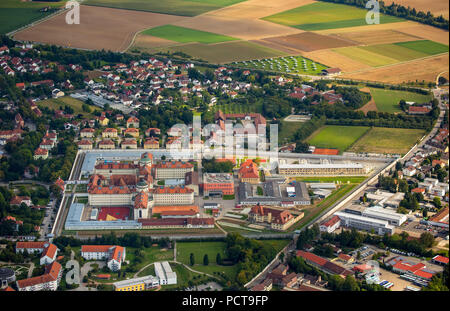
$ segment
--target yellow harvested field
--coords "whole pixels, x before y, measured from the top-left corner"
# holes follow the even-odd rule
[[[190,28],[198,30],[210,32],[229,36],[246,40],[256,40],[269,37],[283,36],[301,33],[304,32],[302,30],[281,25],[276,24],[261,20],[255,19],[247,19],[227,17],[222,17],[203,15],[202,15],[172,23],[177,26]]]
[[[438,28],[422,24],[410,22],[412,23],[409,25],[404,25],[400,27],[395,27],[395,29],[406,34],[417,36],[421,37],[421,38],[441,43],[449,46],[449,32]]]
[[[338,53],[358,61],[373,67],[375,67],[398,63],[398,61],[392,58],[379,54],[357,47],[347,47],[343,48],[335,49],[333,50]]]
[[[447,20],[449,17],[449,4],[448,0],[431,0],[433,1],[427,0],[396,0],[392,2],[394,2],[397,4],[402,5],[406,7],[410,6],[411,8],[415,8],[416,10],[425,12],[429,11],[435,16],[443,15]],[[386,3],[390,3],[388,0]]]
[[[384,44],[410,41],[419,40],[422,38],[415,36],[406,34],[395,30],[388,29],[386,30],[373,30],[350,32],[336,33],[332,35],[334,36],[345,39],[356,41],[364,45],[371,45]]]
[[[398,64],[365,70],[361,70],[356,72],[343,74],[343,78],[355,79],[373,81],[377,81],[389,83],[399,83],[418,80],[419,81],[426,80],[424,81],[435,82],[436,78],[439,73],[448,71],[449,63],[449,53],[418,60],[415,60]]]
[[[206,13],[203,15],[212,16],[230,18],[253,19],[258,19],[275,14],[312,3],[317,1],[311,0],[249,0],[247,1],[241,2],[234,5]]]
[[[448,45],[449,43],[449,32],[438,28],[426,25],[411,21],[407,21],[403,22],[391,23],[386,24],[370,25],[337,29],[330,29],[326,30],[316,31],[317,33],[329,35],[330,34],[340,34],[356,32],[360,32],[360,33],[378,30],[388,30],[397,31],[403,33],[407,35],[413,36],[437,42]]]
[[[305,57],[311,59],[319,63],[321,63],[330,67],[338,67],[344,72],[349,72],[364,69],[368,69],[373,68],[358,61],[344,55],[335,52],[331,50],[318,50],[313,52],[301,53]]]
[[[132,48],[152,48],[170,46],[180,44],[177,42],[165,39],[147,35],[138,34],[136,37],[132,46]]]

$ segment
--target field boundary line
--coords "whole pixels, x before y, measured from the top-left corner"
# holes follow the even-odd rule
[[[364,134],[362,135],[350,145],[348,145],[350,146],[343,151],[343,152],[347,152],[348,151],[359,141],[369,134],[369,132],[371,132],[374,128],[374,126],[370,126],[372,127],[368,127],[368,128]]]
[[[446,53],[442,53],[426,56],[421,58],[417,58],[412,60],[405,61],[392,64],[389,64],[377,67],[373,67],[366,69],[364,69],[348,72],[343,73],[345,74],[362,73],[373,70],[384,68],[386,68],[398,65],[412,63],[412,62],[424,60],[429,59],[435,57],[442,56],[446,54],[449,54],[449,52],[444,52]]]

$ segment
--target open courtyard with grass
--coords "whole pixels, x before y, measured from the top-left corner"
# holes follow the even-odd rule
[[[242,0],[88,0],[83,2],[84,5],[89,5],[123,9],[144,11],[184,16],[194,16],[234,4],[244,1]]]
[[[163,25],[143,31],[141,34],[144,35],[152,36],[181,43],[187,43],[196,42],[205,44],[209,44],[237,40],[237,39],[231,37],[213,33],[182,27],[171,25]]]
[[[366,10],[347,5],[321,2],[316,2],[311,4],[306,5],[276,14],[263,18],[264,20],[309,31],[329,29],[351,27],[367,25],[365,17],[367,13]],[[401,19],[396,17],[380,14],[380,24],[390,23],[404,21]]]
[[[340,153],[346,150],[353,144],[363,135],[369,130],[369,127],[361,126],[342,126],[328,125],[323,127],[311,135],[307,140],[308,143],[319,148],[334,148],[339,149]]]
[[[349,151],[361,153],[362,152],[396,154],[406,154],[414,144],[418,142],[423,135],[425,135],[425,131],[418,129],[408,129],[386,128],[373,127],[349,149]]]
[[[308,59],[301,56],[284,56],[286,57],[273,58],[254,60],[239,62],[235,62],[230,65],[232,65],[244,68],[254,69],[258,69],[277,72],[296,74],[315,75],[320,74],[322,70],[328,68],[326,66]]]
[[[390,90],[375,88],[370,88],[370,92],[375,102],[378,111],[382,112],[397,113],[402,113],[399,103],[402,99],[406,101],[412,101],[420,104],[428,102],[432,99],[432,95],[425,95],[413,92],[402,91],[394,90]]]

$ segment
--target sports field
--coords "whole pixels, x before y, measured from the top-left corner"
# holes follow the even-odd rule
[[[303,74],[310,75],[318,75],[322,70],[328,68],[321,64],[305,58],[301,56],[288,56],[284,57],[276,58],[254,60],[239,62],[235,62],[231,64],[246,68],[257,69],[287,73]]]
[[[383,112],[387,112],[391,113],[402,112],[399,105],[400,100],[413,101],[419,103],[424,103],[430,101],[432,97],[431,95],[424,95],[412,92],[392,90],[388,90],[376,88],[370,88],[370,92],[374,100],[378,111]]]
[[[399,154],[404,154],[425,134],[425,130],[415,129],[407,129],[385,128],[373,127],[347,151],[354,152],[384,153]]]
[[[183,52],[195,58],[203,60],[212,63],[222,64],[231,62],[266,58],[284,56],[286,55],[286,53],[265,47],[254,43],[243,41],[230,41],[232,42],[227,42],[209,45],[199,43],[195,43],[178,46],[150,49],[147,51],[154,52]]]
[[[359,8],[345,5],[332,3],[317,2],[266,17],[265,16],[264,20],[309,31],[329,29],[351,27],[367,25],[366,20],[367,11]],[[399,18],[382,14],[380,14],[380,24],[399,22],[404,20]]]
[[[328,125],[323,127],[311,135],[307,140],[308,143],[315,146],[319,148],[335,148],[339,149],[340,153],[347,150],[354,143],[363,135],[369,130],[369,127],[359,126],[342,126]]]
[[[144,35],[152,36],[181,43],[187,43],[196,42],[206,44],[216,43],[236,40],[238,39],[234,38],[209,32],[206,32],[188,28],[171,25],[164,25],[159,27],[151,28],[140,33]]]
[[[242,0],[87,0],[82,3],[88,5],[107,7],[114,8],[133,10],[145,11],[157,13],[161,13],[184,16],[194,16],[205,13],[209,11],[215,10],[244,1]]]
[[[28,24],[35,21],[45,17],[51,14],[53,12],[40,12],[40,8],[47,7],[58,8],[64,6],[66,0],[62,0],[59,2],[27,2],[19,0],[0,0],[0,34],[4,34],[19,28]]]

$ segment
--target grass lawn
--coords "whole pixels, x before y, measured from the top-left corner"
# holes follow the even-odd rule
[[[309,208],[302,211],[305,213],[303,218],[295,225],[290,228],[289,231],[299,230],[309,223],[312,220],[318,216],[324,211],[331,206],[348,193],[358,185],[358,182],[353,184],[346,184],[342,185],[339,189],[335,190],[332,194],[320,202],[314,207],[310,209]]]
[[[49,99],[42,101],[37,102],[37,105],[43,107],[47,107],[54,110],[58,110],[61,106],[64,110],[64,106],[69,106],[74,110],[74,114],[76,115],[81,114],[84,116],[92,116],[92,114],[90,113],[85,112],[82,110],[82,106],[84,102],[69,96],[65,96],[57,99]],[[89,106],[92,112],[97,111],[101,111],[101,109],[97,107],[91,106]]]
[[[358,152],[387,153],[402,154],[407,153],[412,146],[425,134],[425,130],[415,129],[384,128],[374,127],[351,147],[349,151]]]
[[[195,258],[195,264],[203,264],[203,258],[206,253],[209,259],[209,264],[215,264],[216,260],[217,253],[220,253],[222,259],[226,259],[225,249],[226,243],[218,241],[216,242],[176,242],[177,257],[177,261],[181,262],[187,265],[190,265],[190,254],[193,253]]]
[[[432,99],[432,95],[424,95],[412,92],[393,90],[388,90],[376,88],[370,88],[370,91],[375,102],[377,107],[377,110],[381,112],[387,112],[391,113],[402,112],[399,105],[400,100],[413,101],[419,103],[423,103],[428,102]]]
[[[163,250],[158,247],[151,247],[147,248],[143,248],[144,254],[144,258],[142,262],[136,265],[136,269],[138,270],[151,263],[162,261],[173,260],[173,250],[169,249],[170,250]],[[134,260],[136,248],[128,247],[126,249],[126,260],[130,260],[130,264]]]
[[[213,33],[201,31],[193,29],[171,25],[164,25],[158,27],[152,28],[144,31],[140,34],[153,36],[182,43],[198,42],[200,43],[207,44],[238,40],[231,37]]]
[[[62,0],[59,2],[27,2],[19,0],[0,0],[0,34],[4,34],[19,28],[28,24],[35,21],[45,17],[51,14],[53,12],[40,12],[39,10],[44,7],[48,7],[49,6],[54,8],[63,7],[66,0]]]
[[[345,5],[339,4],[320,2],[317,2],[302,6],[286,11],[263,18],[268,21],[309,31],[359,26],[366,25],[365,17],[367,13],[367,11],[363,9]],[[390,16],[380,14],[380,24],[402,21],[402,19]]]
[[[280,144],[283,144],[292,142],[291,136],[303,125],[303,122],[291,122],[281,121],[282,125],[278,135],[278,140]]]
[[[315,146],[319,148],[337,148],[341,153],[347,149],[361,137],[365,133],[369,130],[369,127],[359,126],[339,126],[329,125],[322,128],[317,132],[312,134],[310,138],[306,139],[308,143]]]
[[[211,106],[211,111],[214,112],[220,110],[224,113],[251,113],[249,112],[261,113],[262,111],[262,101],[261,101],[246,105],[244,105],[235,103],[227,104],[219,104],[212,107]]]
[[[231,65],[236,65],[240,67],[254,69],[258,69],[279,72],[299,74],[303,74],[316,75],[320,74],[322,70],[328,68],[321,64],[308,59],[301,56],[286,56],[288,57],[273,58],[257,60],[246,61],[240,62],[235,62]]]
[[[89,0],[84,1],[83,5],[90,5],[124,9],[144,11],[184,16],[195,16],[212,10],[216,10],[242,1],[244,0]]]
[[[403,47],[419,52],[424,53],[428,55],[432,55],[437,54],[449,52],[449,46],[443,44],[428,40],[417,40],[419,41],[415,41],[403,42],[395,43],[395,45]]]
[[[189,286],[188,281],[193,280],[198,281],[205,280],[205,282],[208,277],[191,271],[179,264],[176,264],[170,263],[172,269],[177,275],[177,284],[171,285],[165,285],[161,287],[161,290],[165,291],[166,290],[172,290],[180,288],[185,288]]]

